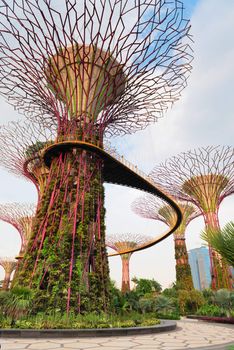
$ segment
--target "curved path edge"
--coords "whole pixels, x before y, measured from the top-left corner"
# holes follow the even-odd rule
[[[47,329],[43,330],[27,329],[0,329],[0,338],[62,338],[85,337],[102,337],[119,336],[140,335],[157,333],[171,331],[175,330],[178,324],[174,321],[161,320],[161,324],[153,326],[145,327],[114,328],[90,329]]]

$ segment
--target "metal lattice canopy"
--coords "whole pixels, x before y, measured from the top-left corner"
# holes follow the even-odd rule
[[[0,265],[4,268],[5,272],[12,273],[15,268],[16,268],[17,264],[17,260],[16,260],[12,257],[0,257]]]
[[[0,126],[0,166],[6,169],[17,176],[21,176],[28,180],[33,181],[38,189],[43,181],[42,177],[48,172],[41,159],[40,153],[42,149],[53,142],[56,137],[56,129],[54,125],[50,125],[50,128],[45,128],[41,125],[22,120],[17,122],[9,122],[8,125]]]
[[[120,234],[116,234],[108,235],[106,238],[106,245],[119,253],[121,253],[127,250],[131,249],[136,248],[143,245],[152,240],[152,237],[148,237],[140,234],[127,233],[124,233]]]
[[[22,243],[22,248],[23,246],[24,248],[27,243],[30,236],[31,232],[32,221],[35,214],[36,209],[34,204],[30,203],[18,203],[12,202],[14,203],[9,203],[1,204],[0,207],[0,220],[4,221],[10,224],[17,229],[21,237]]]
[[[217,208],[224,198],[234,192],[234,148],[230,146],[207,146],[209,147],[200,148],[182,153],[169,159],[165,162],[155,167],[150,174],[154,181],[181,199],[191,201],[205,212],[215,212]]]
[[[76,0],[45,0],[41,1],[31,0],[0,0],[0,93],[18,110],[33,119],[37,118],[47,124],[56,119],[61,134],[71,119],[87,133],[94,129],[102,136],[105,130],[108,135],[131,133],[146,126],[151,122],[156,121],[171,104],[178,99],[191,70],[192,55],[190,46],[189,23],[184,17],[182,1],[176,0],[172,1],[152,0],[139,1],[119,0],[106,1]]]
[[[165,202],[158,198],[149,194],[138,198],[132,203],[132,210],[138,215],[144,218],[146,218],[160,221],[164,223],[169,227],[173,226],[176,220],[176,216],[174,210],[170,206],[165,204]],[[179,227],[174,233],[174,237],[183,236],[185,232],[186,226],[194,219],[202,214],[198,207],[189,202],[185,201],[178,201],[181,210],[183,215],[182,221]]]

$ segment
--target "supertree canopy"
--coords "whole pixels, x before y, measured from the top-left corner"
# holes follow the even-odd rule
[[[200,208],[204,218],[207,232],[214,232],[220,229],[218,214],[219,206],[223,199],[234,192],[234,150],[232,147],[210,146],[205,148],[200,148],[196,150],[183,153],[168,160],[163,164],[156,166],[150,174],[155,182],[159,183],[170,192],[176,194],[180,199],[190,201]],[[218,254],[210,247],[211,262],[212,270],[212,289],[230,287],[230,278],[228,270]]]
[[[189,290],[193,288],[193,284],[190,266],[188,260],[188,256],[186,244],[185,239],[185,234],[186,228],[191,221],[197,217],[202,214],[198,207],[189,202],[185,201],[178,201],[183,215],[182,221],[180,225],[177,230],[173,232],[174,238],[175,248],[176,270],[176,281],[179,288]],[[151,195],[146,195],[135,200],[132,205],[132,208],[135,213],[142,217],[163,222],[170,227],[174,225],[176,219],[176,215],[170,206],[165,204],[161,199]]]
[[[38,291],[36,307],[79,312],[86,311],[107,310],[109,302],[109,273],[105,243],[103,170],[103,158],[89,149],[83,150],[80,144],[85,143],[103,147],[103,135],[113,135],[130,133],[143,128],[160,117],[170,104],[177,100],[190,72],[192,58],[189,43],[189,22],[183,18],[183,6],[181,1],[131,1],[123,0],[107,1],[45,0],[41,2],[34,0],[0,0],[0,91],[15,108],[33,120],[37,119],[42,124],[47,126],[56,123],[57,129],[56,143],[44,150],[44,158],[49,168],[44,194],[36,216],[32,237],[24,262],[23,272],[19,277],[19,283],[30,286]]]
[[[3,290],[7,290],[9,287],[11,275],[12,273],[15,269],[17,265],[17,261],[13,259],[15,258],[0,257],[0,264],[3,268],[5,272],[5,276],[3,281],[2,288]]]
[[[41,125],[21,120],[16,122],[9,122],[8,125],[0,126],[0,166],[1,166],[17,176],[22,177],[34,183],[38,192],[39,202],[46,185],[47,177],[49,171],[44,163],[41,152],[44,147],[54,142],[56,135],[56,131],[55,126],[51,125],[50,128],[46,128]]]
[[[122,233],[124,234],[108,235],[106,238],[106,242],[107,246],[116,251],[121,254],[122,265],[122,285],[121,289],[123,293],[130,291],[130,287],[129,266],[129,262],[131,257],[131,253],[123,254],[120,253],[122,253],[127,250],[141,245],[151,240],[151,238],[138,234],[126,233]]]
[[[20,255],[24,254],[26,248],[31,235],[33,219],[35,215],[35,205],[26,203],[12,203],[0,204],[0,220],[4,221],[12,225],[19,232],[21,239],[21,246]]]

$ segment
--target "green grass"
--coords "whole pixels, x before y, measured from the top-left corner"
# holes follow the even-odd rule
[[[228,346],[226,350],[234,350],[234,344],[229,346]]]

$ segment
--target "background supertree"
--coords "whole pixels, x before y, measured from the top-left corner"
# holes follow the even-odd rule
[[[134,2],[123,0],[104,2],[100,0],[70,1],[46,0],[42,2],[25,0],[13,0],[9,3],[4,0],[0,0],[0,91],[20,112],[49,126],[55,122],[57,126],[57,142],[48,150],[43,151],[49,167],[49,172],[40,210],[38,210],[29,249],[24,259],[24,271],[19,278],[19,284],[29,285],[39,291],[37,298],[39,308],[58,308],[62,311],[71,309],[78,311],[107,310],[109,297],[109,274],[105,242],[103,177],[102,179],[103,159],[89,150],[83,151],[80,146],[82,141],[103,147],[103,133],[111,135],[131,133],[146,126],[160,117],[170,104],[177,100],[181,91],[186,85],[186,80],[191,68],[191,50],[189,46],[189,22],[183,18],[183,4],[179,1],[165,2],[152,0],[148,1]]]
[[[27,246],[29,240],[32,232],[32,227],[33,219],[35,215],[35,205],[30,203],[17,203],[13,202],[13,203],[0,204],[0,220],[4,221],[12,225],[17,230],[20,235],[21,239],[21,247],[19,255],[23,255]]]
[[[56,139],[56,130],[54,125],[50,125],[50,128],[46,128],[41,125],[22,120],[15,122],[10,122],[6,125],[0,126],[0,166],[17,176],[25,178],[25,179],[33,182],[37,189],[39,202],[42,197],[43,192],[46,185],[47,177],[49,172],[44,163],[41,152],[45,145],[51,144]]]
[[[129,249],[134,248],[143,244],[152,239],[152,238],[138,234],[126,233],[122,233],[124,234],[107,235],[106,240],[106,245],[112,249],[119,253],[121,253]],[[130,291],[130,284],[129,263],[132,253],[127,253],[129,254],[124,254],[120,255],[122,262],[122,282],[121,291],[124,293]]]
[[[198,207],[194,206],[192,203],[185,201],[179,201],[179,203],[183,216],[182,222],[177,230],[173,233],[174,239],[175,248],[176,270],[176,282],[179,288],[191,290],[193,288],[193,284],[190,266],[188,260],[188,256],[186,244],[185,237],[186,228],[191,221],[195,218],[202,214]],[[146,196],[138,198],[132,203],[132,208],[135,213],[142,217],[146,218],[160,221],[164,223],[168,226],[173,226],[176,219],[176,216],[170,206],[166,205],[162,200],[151,195],[146,195]]]
[[[11,275],[12,273],[15,269],[17,265],[17,261],[13,258],[4,257],[0,257],[0,265],[3,267],[5,274],[2,286],[3,291],[4,290],[8,290],[10,282]]]
[[[167,160],[164,164],[160,164],[154,168],[150,175],[156,183],[159,183],[170,192],[175,194],[179,199],[190,201],[200,208],[204,218],[206,231],[214,232],[220,229],[218,214],[220,204],[224,198],[230,195],[234,192],[234,151],[233,147],[210,146],[186,152],[180,154]],[[212,270],[212,288],[216,289],[220,288],[231,287],[231,276],[229,270],[218,254],[210,247],[211,266]]]

